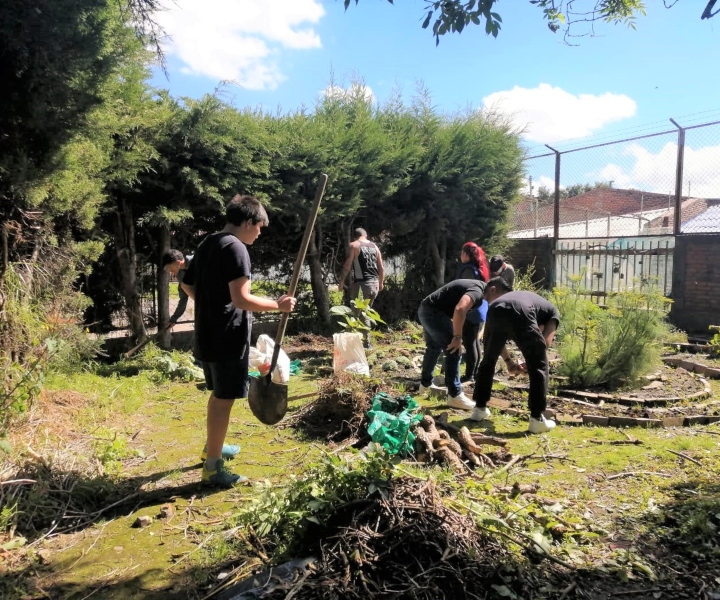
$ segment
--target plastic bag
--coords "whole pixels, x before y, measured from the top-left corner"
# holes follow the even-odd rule
[[[275,344],[274,340],[264,333],[257,338],[256,346],[250,348],[249,363],[250,367],[258,370],[261,376],[267,375],[271,362]],[[271,380],[275,383],[282,384],[288,384],[290,376],[290,359],[281,347],[276,366],[273,372]]]
[[[349,333],[337,333],[333,335],[334,346],[333,359],[333,367],[335,373],[344,371],[368,376],[370,371],[363,344],[361,333]]]
[[[393,398],[385,393],[379,393],[373,399],[372,409],[366,413],[370,421],[367,431],[373,442],[378,443],[391,454],[405,456],[413,452],[415,436],[411,430],[412,426],[422,418],[422,414],[416,412],[419,407],[418,403],[408,395],[401,397]]]

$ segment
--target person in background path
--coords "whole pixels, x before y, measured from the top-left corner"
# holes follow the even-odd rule
[[[524,357],[530,384],[529,395],[529,408],[530,412],[529,433],[542,433],[555,428],[555,422],[544,418],[548,380],[548,367],[547,348],[552,343],[560,318],[557,308],[550,302],[537,294],[527,291],[512,291],[503,277],[495,277],[486,284],[484,295],[489,304],[484,337],[484,354],[478,369],[473,396],[476,406],[470,418],[476,421],[481,421],[491,416],[487,404],[490,399],[496,363],[499,356],[503,356],[510,373],[517,373],[522,369],[511,357],[505,345],[508,340],[514,340]]]
[[[515,279],[515,271],[512,265],[506,263],[504,257],[501,255],[494,255],[491,259],[489,264],[490,272],[490,277],[501,277],[507,284],[512,291]]]
[[[161,266],[172,275],[175,275],[178,282],[178,292],[179,300],[175,310],[170,318],[166,329],[171,329],[179,320],[186,310],[188,302],[188,296],[181,285],[184,279],[185,273],[192,259],[192,255],[185,256],[178,250],[172,249],[163,255],[161,261]]]
[[[345,281],[352,272],[352,281],[349,287],[350,300],[356,300],[360,291],[364,300],[369,299],[372,305],[378,294],[383,289],[384,281],[384,267],[381,253],[376,244],[368,240],[366,231],[361,228],[355,228],[353,240],[349,245],[346,258],[338,282],[338,289],[342,292],[346,287]],[[367,337],[369,347],[369,331]]]
[[[247,397],[248,391],[249,352],[252,326],[252,311],[273,311],[290,312],[295,308],[296,299],[284,294],[276,300],[256,296],[251,293],[251,266],[247,246],[252,245],[268,222],[267,212],[255,197],[237,195],[228,204],[226,210],[226,226],[219,232],[207,236],[200,245],[186,272],[182,286],[187,294],[195,300],[195,333],[194,356],[201,361],[210,395],[207,407],[207,441],[201,457],[204,461],[201,481],[205,484],[220,487],[231,487],[247,479],[229,471],[222,460],[238,454],[239,446],[224,444],[234,399]]]
[[[461,378],[461,382],[474,380],[476,368],[479,360],[481,348],[479,336],[480,327],[485,321],[488,305],[484,299],[479,308],[468,311],[462,330],[462,342],[465,349],[465,374]],[[467,242],[462,247],[460,257],[461,262],[458,267],[455,279],[473,279],[485,282],[489,281],[489,266],[483,249],[473,242]]]
[[[439,357],[445,351],[445,377],[448,393],[447,405],[453,408],[472,410],[476,405],[462,392],[459,374],[459,367],[462,345],[462,330],[468,312],[478,308],[482,303],[485,283],[477,280],[469,279],[459,279],[450,282],[426,297],[420,304],[418,315],[423,328],[426,347],[423,359],[419,394],[427,392],[432,385],[433,373]]]

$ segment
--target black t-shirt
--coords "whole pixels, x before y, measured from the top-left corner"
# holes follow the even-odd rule
[[[527,321],[529,325],[546,325],[550,320],[555,319],[559,325],[560,317],[558,310],[552,303],[541,296],[529,291],[511,291],[501,296],[492,302],[489,307],[489,311],[496,307],[499,308],[510,308],[518,315]],[[490,313],[487,319],[491,319]]]
[[[446,314],[452,318],[456,306],[463,295],[469,295],[473,302],[470,310],[477,308],[482,303],[484,290],[486,284],[482,281],[467,279],[457,279],[443,286],[425,298],[421,303],[432,307]]]
[[[249,350],[252,313],[236,308],[232,303],[229,287],[229,283],[238,278],[251,276],[250,258],[246,246],[235,236],[226,232],[220,232],[207,236],[200,245],[184,276],[184,283],[195,288],[195,333],[194,354],[200,361],[215,362],[241,357]]]

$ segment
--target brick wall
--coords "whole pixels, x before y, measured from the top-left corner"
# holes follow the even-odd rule
[[[538,239],[519,239],[510,247],[505,255],[507,262],[513,265],[517,274],[524,271],[534,263],[535,271],[534,282],[547,289],[551,289],[554,278],[554,257],[553,253],[554,243],[553,238],[542,238]]]
[[[708,325],[720,325],[720,234],[688,234],[676,237],[673,270],[673,284],[671,296],[674,302],[670,314],[671,321],[678,327],[691,333],[708,335]]]

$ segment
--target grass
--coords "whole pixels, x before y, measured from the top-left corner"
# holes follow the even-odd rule
[[[78,477],[91,486],[115,486],[118,496],[132,496],[113,510],[68,533],[41,539],[6,562],[0,598],[42,597],[41,588],[53,598],[83,598],[99,589],[98,598],[201,598],[220,572],[234,568],[238,557],[237,532],[227,533],[232,519],[258,492],[252,486],[216,492],[199,487],[198,455],[203,445],[206,393],[194,383],[161,381],[144,371],[133,377],[103,376],[89,372],[75,375],[51,375],[46,382],[47,396],[43,414],[34,414],[13,434],[14,461],[32,460],[25,448],[60,465],[59,457],[73,455],[83,474]],[[648,581],[652,578],[643,569],[658,569],[651,556],[642,556],[648,542],[659,543],[666,530],[684,540],[710,537],[717,525],[708,515],[720,513],[720,493],[714,477],[720,470],[720,439],[718,426],[666,429],[615,429],[591,427],[561,427],[544,436],[528,436],[526,419],[499,414],[481,424],[463,420],[464,413],[452,410],[450,421],[508,439],[513,454],[528,456],[518,467],[506,472],[489,472],[484,481],[459,480],[448,471],[401,464],[402,471],[423,478],[431,477],[453,492],[463,506],[478,501],[517,528],[528,531],[551,516],[546,507],[559,505],[557,516],[572,529],[572,534],[556,542],[553,552],[580,565],[617,574],[617,580]],[[234,407],[228,438],[241,444],[242,452],[232,465],[245,475],[277,487],[318,459],[327,447],[303,439],[291,430],[259,425],[243,401]],[[493,497],[491,489],[515,483],[541,483],[538,497],[513,501]],[[317,374],[305,372],[291,380],[290,396],[316,390]],[[377,349],[376,354],[391,355],[401,345],[417,349],[408,338],[394,332],[391,346]],[[423,407],[435,413],[447,410],[441,400],[422,398]],[[169,521],[155,518],[164,504],[174,505],[174,515]],[[132,528],[133,522],[141,515],[154,517],[149,527]],[[675,530],[658,515],[683,515]],[[638,445],[617,445],[609,442],[627,440],[627,434],[643,442]],[[118,468],[98,470],[104,455]],[[720,383],[712,382],[713,396],[720,397]],[[0,523],[10,523],[5,506]],[[701,465],[669,452],[681,452]],[[307,400],[291,403],[291,412]],[[74,472],[64,467],[65,478]]]

